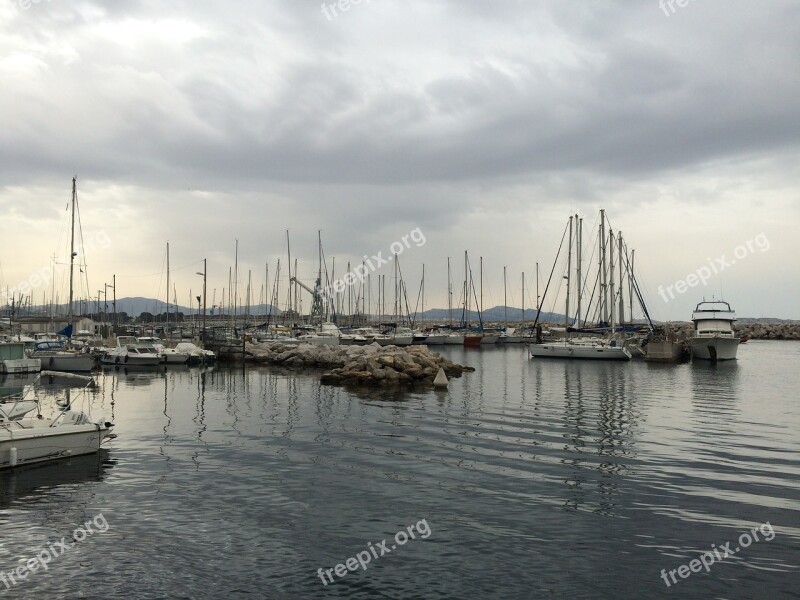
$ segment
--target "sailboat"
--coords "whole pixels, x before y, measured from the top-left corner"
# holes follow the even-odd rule
[[[95,358],[90,354],[71,349],[59,341],[38,341],[29,357],[41,359],[43,367],[53,371],[74,372],[89,372],[95,367]],[[77,200],[76,176],[72,178],[72,184],[70,257],[69,300],[69,318],[67,327],[63,330],[69,340],[71,339],[74,327],[74,315],[73,300],[74,278],[75,240],[75,216]]]
[[[603,338],[569,337],[574,324],[579,324],[582,313],[581,307],[582,297],[582,219],[575,215],[569,217],[568,225],[567,268],[564,277],[566,284],[565,330],[563,340],[554,342],[542,343],[541,336],[537,334],[537,343],[529,345],[530,358],[550,358],[627,361],[631,359],[631,353],[613,339],[607,340]],[[599,239],[601,250],[598,277],[603,287],[606,273],[605,254],[604,210],[601,210]],[[576,274],[577,320],[571,324],[570,297],[572,282],[572,262],[573,246],[575,246],[576,262]],[[540,331],[539,319],[541,314],[541,303],[534,324],[535,330]],[[601,300],[601,325],[607,325],[603,311],[605,307]],[[614,330],[614,312],[613,305],[610,314],[612,335]],[[551,281],[558,259],[558,254],[551,273]],[[547,294],[548,285],[545,289],[543,299]],[[610,279],[613,283],[613,269]],[[601,298],[604,292],[601,288]]]

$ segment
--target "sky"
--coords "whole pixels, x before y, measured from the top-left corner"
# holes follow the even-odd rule
[[[570,214],[582,216],[588,266],[600,208],[635,253],[635,271],[651,314],[658,320],[687,320],[699,300],[723,297],[743,317],[800,318],[800,269],[800,3],[793,1],[694,0],[687,2],[468,0],[324,2],[306,0],[218,2],[3,0],[0,5],[0,288],[27,291],[38,304],[56,294],[65,299],[72,178],[77,177],[83,269],[78,295],[95,295],[115,278],[117,296],[165,297],[166,244],[170,244],[171,288],[182,305],[202,290],[202,260],[207,259],[207,305],[222,303],[238,240],[239,296],[243,298],[250,271],[255,302],[261,295],[268,264],[271,280],[281,259],[281,290],[286,290],[287,229],[300,280],[311,285],[316,274],[318,231],[330,271],[335,256],[337,279],[351,263],[403,246],[399,259],[413,309],[425,264],[425,307],[447,307],[447,258],[451,256],[454,304],[464,277],[464,251],[468,252],[477,289],[482,256],[484,308],[504,304],[503,267],[509,306],[522,305],[522,272],[526,279],[525,308],[536,305],[536,263],[544,288]],[[370,272],[373,286],[383,274],[389,291],[395,267],[390,262]],[[544,307],[562,310],[563,295],[550,294]]]

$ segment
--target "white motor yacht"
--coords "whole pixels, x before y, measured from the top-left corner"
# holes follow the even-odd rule
[[[693,358],[712,361],[735,360],[740,339],[733,329],[733,324],[736,320],[735,313],[726,301],[701,301],[696,307],[693,313],[692,318],[695,328],[693,335],[689,340]]]

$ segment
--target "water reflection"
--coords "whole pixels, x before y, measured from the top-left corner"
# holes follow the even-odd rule
[[[101,482],[118,462],[111,457],[109,450],[102,448],[98,454],[77,456],[51,463],[29,466],[11,470],[0,471],[0,508],[6,508],[16,501],[30,502],[32,498],[42,495],[49,495],[58,486],[79,485],[92,481]]]

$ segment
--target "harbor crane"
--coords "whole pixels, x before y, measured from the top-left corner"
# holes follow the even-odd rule
[[[295,277],[293,276],[290,281],[297,284],[312,295],[312,303],[310,316],[322,318],[324,317],[324,310],[323,297],[321,283],[321,277],[317,277],[314,288],[309,287]]]

